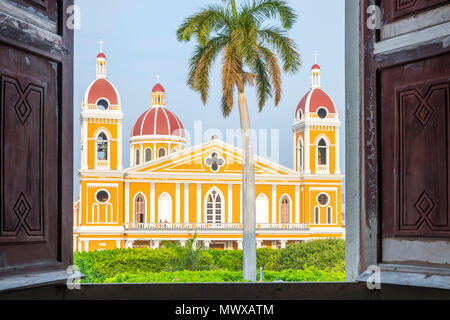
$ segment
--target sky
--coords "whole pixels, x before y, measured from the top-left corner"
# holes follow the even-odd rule
[[[199,95],[186,86],[188,65],[195,43],[179,43],[176,38],[176,31],[184,19],[209,4],[221,4],[222,0],[129,0],[125,2],[117,0],[74,0],[81,13],[80,29],[75,30],[75,60],[74,109],[75,113],[74,140],[75,150],[74,197],[78,197],[79,181],[77,172],[80,167],[80,124],[78,120],[81,112],[81,102],[88,86],[95,78],[95,61],[100,49],[99,41],[103,40],[103,51],[107,57],[107,77],[117,88],[121,96],[123,117],[123,159],[125,168],[129,167],[129,141],[133,125],[140,115],[150,107],[151,92],[159,74],[161,84],[165,87],[167,107],[178,116],[187,130],[194,134],[194,126],[201,124],[205,140],[209,140],[214,132],[208,129],[218,129],[226,136],[226,130],[240,128],[237,104],[230,117],[225,119],[220,112],[221,86],[220,77],[220,59],[216,62],[211,77],[210,95],[207,105],[203,105]],[[344,128],[345,120],[345,38],[344,34],[345,0],[286,0],[298,16],[297,22],[288,34],[297,44],[303,64],[297,74],[283,74],[283,97],[278,107],[274,107],[273,100],[269,100],[262,112],[258,112],[255,92],[253,88],[246,89],[252,128],[256,130],[267,130],[268,151],[267,157],[289,168],[293,168],[293,136],[292,127],[297,106],[301,99],[310,89],[310,70],[315,61],[314,52],[318,52],[318,63],[321,67],[322,87],[335,101],[342,124],[341,135],[341,170],[345,170]],[[279,135],[279,153],[271,154],[270,138],[272,130],[277,130]],[[262,155],[266,155],[263,150],[255,150]],[[238,5],[244,0],[236,0]]]

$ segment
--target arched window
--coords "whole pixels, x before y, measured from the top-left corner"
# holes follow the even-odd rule
[[[178,152],[177,148],[174,148],[172,151],[173,154]]]
[[[140,165],[140,149],[136,149],[135,152],[135,164],[136,166]]]
[[[224,202],[220,194],[220,193],[215,190],[213,190],[207,195],[206,202],[206,223],[218,224],[223,223],[223,216]]]
[[[301,139],[298,140],[297,151],[297,167],[298,171],[303,171],[303,143]]]
[[[322,138],[319,142],[317,150],[318,154],[318,165],[323,166],[327,166],[328,164],[328,146],[325,140],[325,139]]]
[[[268,224],[269,222],[269,201],[266,195],[262,194],[260,195],[259,195],[256,201],[256,223],[261,224]]]
[[[332,208],[333,207],[328,207],[327,210],[327,224],[333,224]]]
[[[149,148],[148,147],[145,151],[145,161],[146,163],[152,161],[152,150]]]
[[[165,193],[159,198],[159,204],[158,208],[159,218],[158,218],[160,223],[172,223],[172,199],[169,194]]]
[[[138,195],[135,200],[135,221],[138,223],[145,223],[145,200],[143,196],[142,195]]]
[[[108,159],[108,139],[105,133],[101,132],[97,138],[97,160],[102,161],[107,161]]]
[[[320,225],[320,209],[319,207],[315,207],[314,214],[314,224],[318,225],[319,223]]]
[[[280,222],[283,224],[289,224],[291,220],[290,218],[291,212],[290,200],[288,196],[284,196],[281,200],[280,205],[280,218],[281,216]]]
[[[158,151],[158,157],[161,158],[166,156],[166,149],[164,148],[160,148]]]
[[[94,203],[92,207],[92,210],[91,219],[90,223],[95,224],[95,223],[99,223],[100,209],[99,205],[96,203]],[[88,222],[89,224],[89,221]]]

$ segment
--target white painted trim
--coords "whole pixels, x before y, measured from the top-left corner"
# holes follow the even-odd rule
[[[125,217],[124,218],[125,223],[129,223],[130,222],[129,215],[129,183],[127,182],[126,181],[124,185],[125,191],[125,197],[124,202],[125,202],[124,207],[124,211]]]
[[[175,219],[175,223],[180,223],[181,221],[181,214],[180,209],[181,211],[180,198],[181,200],[180,191],[180,184],[177,183],[176,185],[175,198],[175,214],[176,218]]]
[[[311,167],[310,162],[311,164],[310,153],[311,144],[310,139],[310,130],[309,126],[305,126],[305,130],[304,132],[305,138],[304,143],[305,151],[304,162],[305,160],[304,167],[304,174],[311,174]]]
[[[196,187],[197,188],[196,193],[196,197],[197,221],[195,222],[199,223],[202,223],[201,216],[201,196],[201,184],[197,184]]]
[[[233,186],[232,184],[228,184],[228,199],[227,203],[228,209],[228,223],[232,223],[233,221]]]
[[[276,216],[277,218],[277,185],[272,185],[272,223],[276,223],[277,221]]]
[[[383,257],[382,260],[387,263],[417,263],[417,262],[443,265],[450,266],[450,245],[448,240],[437,241],[419,240],[410,240],[388,239],[384,238],[382,242],[383,251],[382,252]]]
[[[189,205],[190,207],[189,198],[189,185],[188,183],[184,183],[184,223],[189,223]]]
[[[298,184],[295,188],[295,219],[294,223],[300,223],[300,187]]]
[[[450,37],[449,33],[450,27],[450,21],[439,25],[416,31],[408,33],[392,38],[384,40],[379,42],[375,42],[374,47],[374,55],[392,53],[412,47],[416,47],[422,44],[442,43],[443,47],[447,47]]]
[[[155,223],[156,221],[156,215],[155,210],[156,212],[155,199],[155,183],[151,183],[150,186],[150,219],[151,223]]]

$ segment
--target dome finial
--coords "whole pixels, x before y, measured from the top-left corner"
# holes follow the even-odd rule
[[[314,88],[320,88],[321,86],[321,74],[320,76],[321,71],[320,66],[317,64],[318,60],[319,53],[316,51],[314,52],[315,62],[315,63],[312,68],[311,75],[311,87]]]
[[[106,78],[106,57],[103,52],[103,46],[104,42],[101,38],[99,41],[100,48],[100,52],[97,57],[97,73],[96,71],[97,78]]]
[[[159,85],[160,81],[160,76],[158,73],[157,78],[157,82]]]
[[[103,46],[104,42],[101,38],[99,41],[100,48],[100,52],[103,52]]]

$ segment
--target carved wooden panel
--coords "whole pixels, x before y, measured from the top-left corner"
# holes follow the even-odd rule
[[[43,117],[45,93],[45,85],[29,78],[19,82],[18,78],[4,72],[0,75],[1,91],[0,95],[2,98],[0,103],[1,117],[1,149],[1,189],[7,191],[1,193],[0,226],[0,238],[9,237],[17,238],[20,234],[23,241],[33,241],[36,236],[38,240],[44,236],[43,225],[44,215],[42,199],[42,183],[43,169],[44,121]],[[28,161],[22,161],[25,157]]]
[[[411,15],[420,13],[434,8],[442,5],[449,4],[449,0],[390,0],[388,1],[382,1],[382,8],[384,15],[384,21],[387,23],[393,22],[395,20],[403,18]]]
[[[383,232],[385,236],[444,237],[450,235],[450,145],[450,84],[448,76],[450,72],[450,53],[438,57],[392,68],[382,72],[381,79],[381,116],[382,194]]]
[[[58,68],[57,64],[45,58],[0,43],[0,115],[0,263],[0,269],[42,261],[56,261],[58,256],[58,228],[52,227],[59,220],[58,207],[58,84]]]

